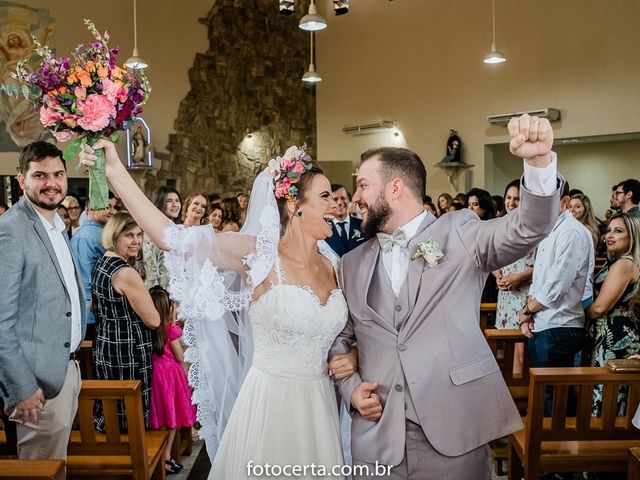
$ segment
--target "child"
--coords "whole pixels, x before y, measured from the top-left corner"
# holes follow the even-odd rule
[[[174,323],[175,310],[170,301],[167,293],[161,286],[156,286],[150,289],[150,293],[155,306],[160,315],[161,324],[153,333],[152,380],[151,403],[149,424],[152,429],[167,428],[171,431],[165,453],[165,466],[167,474],[177,474],[182,469],[181,465],[171,458],[171,447],[175,437],[176,429],[182,427],[191,427],[195,421],[195,408],[191,403],[191,395],[186,375],[182,367],[183,352],[179,339],[182,334],[181,328]]]

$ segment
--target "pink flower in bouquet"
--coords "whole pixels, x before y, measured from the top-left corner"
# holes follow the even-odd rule
[[[86,88],[81,86],[74,88],[74,94],[78,100],[82,100],[86,99]]]
[[[115,107],[105,96],[97,94],[91,94],[87,96],[86,100],[78,102],[78,108],[82,111],[83,115],[78,120],[78,125],[85,130],[98,132],[107,127],[111,118],[115,117],[116,113]]]
[[[51,133],[53,134],[57,141],[63,143],[68,141],[74,136],[73,132],[66,130],[64,131],[52,131]]]
[[[56,124],[63,117],[59,113],[52,109],[44,106],[40,107],[40,121],[44,127],[48,127]]]
[[[115,82],[108,78],[105,78],[102,82],[103,88],[102,92],[108,99],[111,103],[115,105],[117,101],[123,103],[127,100],[128,89],[122,86],[122,82],[118,81]]]

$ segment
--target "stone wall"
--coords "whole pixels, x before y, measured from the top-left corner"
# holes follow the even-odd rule
[[[298,2],[296,13],[287,17],[279,14],[277,1],[272,0],[217,0],[207,16],[200,21],[208,27],[209,49],[204,53],[198,54],[189,73],[191,89],[180,105],[174,126],[176,133],[169,137],[169,158],[162,161],[161,169],[153,180],[147,177],[144,188],[149,191],[170,179],[176,179],[178,188],[184,196],[195,190],[211,193],[232,194],[249,190],[256,173],[264,167],[270,158],[282,153],[288,146],[307,143],[313,156],[316,146],[315,89],[300,81],[309,63],[309,35],[297,26],[307,2]]]

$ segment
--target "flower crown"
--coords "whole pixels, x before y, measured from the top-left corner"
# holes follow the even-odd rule
[[[295,185],[300,179],[304,173],[312,168],[311,158],[306,152],[306,146],[299,147],[293,146],[287,150],[283,156],[272,159],[268,162],[267,172],[274,175],[274,192],[277,199],[285,197],[289,200],[295,200],[298,194],[298,189]]]

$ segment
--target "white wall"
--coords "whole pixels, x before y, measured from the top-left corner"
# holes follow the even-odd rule
[[[444,155],[449,128],[456,128],[464,143],[466,162],[474,164],[473,184],[485,184],[485,145],[507,142],[506,128],[488,125],[486,115],[554,106],[562,110],[563,120],[554,124],[557,138],[640,131],[640,2],[636,0],[574,0],[496,0],[497,45],[509,61],[500,65],[486,65],[481,61],[491,46],[491,0],[403,1],[369,0],[352,2],[350,14],[337,17],[327,14],[328,28],[318,34],[317,69],[324,80],[317,85],[318,155],[321,161],[339,160],[356,162],[364,148],[390,143],[384,136],[352,137],[340,132],[342,125],[365,123],[382,119],[397,121],[405,137],[406,145],[416,151],[427,164],[429,193],[454,192],[443,172],[433,167]],[[576,171],[576,183],[583,183],[588,171]],[[461,179],[457,189],[463,189],[465,183]]]

